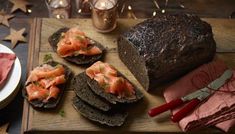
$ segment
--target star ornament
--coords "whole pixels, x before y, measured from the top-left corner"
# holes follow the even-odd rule
[[[13,18],[14,16],[15,15],[7,14],[2,10],[1,12],[0,10],[0,26],[1,24],[6,26],[9,27],[9,19]]]
[[[9,123],[8,123],[4,124],[4,125],[0,127],[0,133],[2,134],[3,133],[7,133],[7,128],[8,130]]]
[[[17,9],[18,9],[26,13],[27,12],[26,8],[28,4],[29,5],[31,4],[29,3],[25,0],[8,0],[13,4],[13,8],[11,9],[11,13],[15,12]]]
[[[7,36],[3,39],[6,40],[10,40],[12,44],[12,48],[16,48],[15,47],[18,42],[26,42],[26,39],[23,35],[25,31],[25,28],[21,29],[22,30],[17,31],[11,28],[10,31],[10,35]]]

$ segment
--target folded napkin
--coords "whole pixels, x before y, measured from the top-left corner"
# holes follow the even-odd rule
[[[227,131],[235,124],[235,92],[235,80],[234,82],[235,76],[235,70],[233,73],[233,78],[223,86],[206,100],[202,102],[199,106],[195,108],[193,112],[188,114],[186,117],[179,121],[179,125],[183,131],[186,131],[214,125],[222,130]],[[182,97],[188,94],[206,86],[211,82],[221,76],[227,68],[223,61],[217,59],[209,63],[201,66],[195,70],[186,75],[169,87],[164,91],[164,95],[166,102]],[[181,107],[173,110],[171,114],[175,114]]]
[[[16,57],[15,54],[5,53],[0,53],[0,87],[2,86],[5,80],[6,80],[9,73],[11,69]]]

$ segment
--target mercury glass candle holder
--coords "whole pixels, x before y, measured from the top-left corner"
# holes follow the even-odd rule
[[[46,2],[46,4],[48,9],[49,15],[49,17],[53,18],[62,19],[70,18],[71,10],[70,0],[45,0]]]
[[[117,0],[94,0],[91,2],[92,8],[92,21],[93,25],[97,30],[99,32],[105,33],[110,32],[116,28],[117,24],[117,18],[118,14],[117,7]]]

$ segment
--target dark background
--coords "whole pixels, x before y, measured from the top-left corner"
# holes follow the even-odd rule
[[[165,9],[167,13],[168,12],[182,12],[193,13],[199,15],[200,17],[217,18],[229,18],[230,14],[235,11],[235,0],[168,0],[168,2],[167,6],[165,5],[166,1],[167,0],[156,0],[158,3],[161,9]],[[121,6],[120,5],[120,8],[125,1],[126,5],[131,5],[134,12],[138,18],[146,18],[151,17],[153,11],[157,11],[157,13],[160,13],[160,10],[156,8],[156,7],[153,2],[153,0],[118,0]],[[17,18],[23,18],[44,17],[48,17],[47,9],[45,4],[45,0],[28,0],[28,2],[32,3],[31,10],[32,8],[32,13],[30,14],[25,14],[22,12],[17,12],[15,13]],[[4,9],[5,10],[10,11],[12,4],[9,3],[8,0],[0,0],[0,9]],[[75,9],[75,0],[71,0],[73,4],[72,5],[73,10],[72,12],[72,16],[73,18],[80,17],[78,18],[83,18],[84,16],[82,16],[78,15]],[[123,18],[128,17],[126,11],[119,16]],[[183,4],[184,8],[181,8]]]

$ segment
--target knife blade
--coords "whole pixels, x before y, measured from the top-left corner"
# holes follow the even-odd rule
[[[217,90],[226,83],[227,80],[232,77],[233,73],[232,70],[229,69],[225,71],[220,77],[208,84],[208,86],[209,88],[206,87],[196,91],[192,93],[181,98],[184,101],[189,101],[196,98],[200,100],[202,100],[206,98],[213,93],[213,90],[216,91]],[[214,89],[212,90],[210,89]]]

